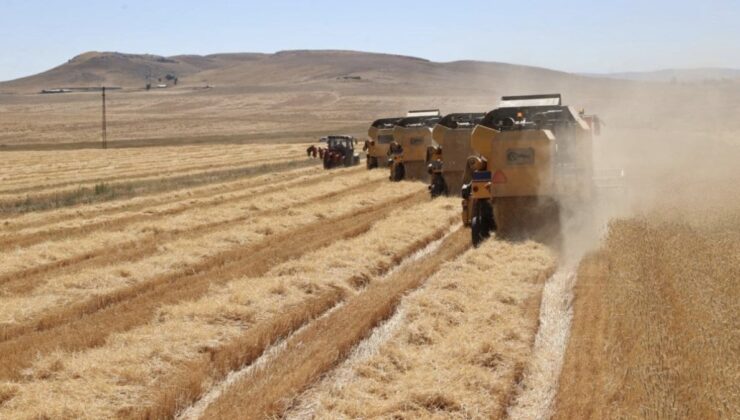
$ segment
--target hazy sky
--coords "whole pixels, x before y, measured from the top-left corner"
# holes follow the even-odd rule
[[[323,1],[204,1],[182,0],[160,1],[0,0],[0,81],[32,74],[51,68],[82,52],[92,50],[169,55],[226,52],[272,52],[288,49],[345,49],[413,55],[437,61],[472,59],[533,65],[575,72],[608,72],[696,67],[721,67],[740,68],[740,0],[670,1],[659,0],[587,1],[476,1],[384,1],[327,0]]]

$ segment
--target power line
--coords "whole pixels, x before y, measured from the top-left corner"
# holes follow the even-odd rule
[[[102,88],[102,148],[107,150],[107,132],[106,109],[106,88],[104,85]]]

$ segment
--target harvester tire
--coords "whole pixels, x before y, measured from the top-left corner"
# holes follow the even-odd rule
[[[446,184],[442,175],[437,173],[432,175],[432,181],[430,185],[430,192],[431,198],[435,198],[442,195],[447,195],[448,193]]]
[[[377,158],[369,156],[366,159],[366,165],[368,170],[373,169],[378,167],[378,163]]]
[[[496,229],[496,223],[494,217],[493,211],[489,202],[481,200],[476,202],[473,217],[471,221],[471,234],[472,244],[476,247],[486,239],[490,237],[490,232]]]
[[[405,175],[405,168],[403,164],[398,164],[393,167],[393,170],[391,180],[394,182],[398,182],[404,179]]]

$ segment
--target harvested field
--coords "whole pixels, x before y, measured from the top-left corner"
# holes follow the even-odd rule
[[[289,412],[288,418],[427,418],[500,418],[504,416],[529,355],[538,323],[540,295],[544,282],[555,269],[555,259],[545,247],[530,242],[515,244],[492,240],[446,263],[428,279],[423,287],[405,298],[399,307],[397,325],[383,337],[371,338],[376,341],[371,348],[355,353],[339,369],[306,392]]]
[[[469,233],[458,225],[458,199],[429,200],[424,183],[388,183],[386,171],[367,171],[362,167],[324,171],[305,155],[305,145],[255,145],[214,148],[203,146],[85,151],[85,159],[68,159],[78,151],[10,152],[0,199],[3,203],[0,276],[0,418],[226,418],[294,413],[299,403],[318,392],[337,366],[347,369],[345,359],[377,328],[404,312],[402,330],[434,335],[434,342],[413,344],[413,351],[424,350],[418,375],[434,375],[422,366],[447,353],[465,329],[489,329],[491,333],[464,352],[473,373],[500,393],[493,405],[481,399],[481,386],[457,397],[475,413],[502,413],[511,397],[536,328],[538,301],[543,280],[552,272],[556,260],[544,247],[529,243],[517,245],[493,240],[485,247],[469,252]],[[499,368],[475,366],[475,353],[483,346],[498,354],[516,347],[516,355],[505,356]],[[57,200],[68,193],[93,194],[98,185],[121,192],[99,199]],[[251,366],[271,353],[275,356],[257,370]],[[387,343],[407,344],[405,333]],[[412,376],[391,385],[408,388]],[[493,298],[496,308],[480,311]],[[451,304],[455,313],[438,317]],[[423,413],[417,405],[405,413]],[[50,165],[30,168],[43,159]],[[335,413],[351,413],[346,406]]]
[[[740,240],[738,173],[706,178],[716,168],[737,166],[738,99],[725,94],[738,84],[640,84],[495,63],[437,63],[406,57],[338,52],[289,52],[262,57],[258,70],[249,70],[251,60],[216,71],[217,79],[184,78],[176,88],[147,91],[131,86],[109,94],[109,150],[99,150],[99,94],[35,95],[29,87],[0,94],[0,400],[0,419],[423,418],[740,418],[737,313]],[[595,166],[625,170],[630,189],[613,188],[616,199],[597,203],[611,224],[605,239],[578,208],[561,212],[560,250],[530,240],[515,242],[494,236],[474,250],[470,246],[470,231],[460,226],[460,197],[431,199],[424,183],[388,181],[388,170],[367,171],[363,166],[325,171],[320,160],[306,157],[307,142],[330,133],[349,133],[362,140],[370,119],[438,106],[444,112],[490,110],[501,95],[561,91],[568,103],[596,113],[609,124],[595,144]],[[689,178],[667,188],[660,184],[681,172]]]

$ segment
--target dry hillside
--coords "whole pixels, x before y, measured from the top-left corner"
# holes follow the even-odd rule
[[[674,84],[635,82],[582,76],[526,66],[468,61],[441,63],[410,57],[343,51],[288,51],[271,54],[227,54],[167,57],[110,53],[86,53],[50,71],[22,79],[0,83],[0,146],[53,147],[60,144],[91,146],[100,139],[100,99],[98,93],[38,94],[41,89],[52,87],[118,85],[125,89],[111,92],[108,97],[109,140],[114,144],[167,144],[204,142],[241,143],[257,140],[306,141],[328,131],[347,132],[363,136],[369,121],[379,117],[400,114],[415,108],[440,108],[442,112],[483,111],[495,108],[500,95],[551,92],[562,92],[566,103],[600,114],[610,128],[603,143],[633,141],[655,136],[712,139],[711,145],[733,140],[732,133],[740,128],[740,121],[733,117],[740,111],[740,82],[719,82],[707,84]],[[165,89],[142,90],[148,70],[155,76],[173,73],[179,77],[179,84]]]

